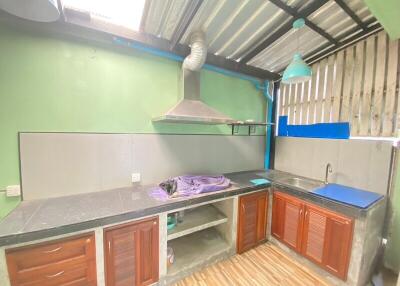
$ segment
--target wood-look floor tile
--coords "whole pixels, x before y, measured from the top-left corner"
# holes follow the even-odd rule
[[[281,250],[276,246],[269,243],[265,243],[240,255],[236,255],[230,258],[207,267],[206,268],[187,277],[175,284],[175,286],[250,286],[276,285],[295,286],[301,285],[309,286],[329,286],[329,284],[316,274],[296,261]]]

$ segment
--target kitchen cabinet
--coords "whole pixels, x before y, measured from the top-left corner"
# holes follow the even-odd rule
[[[273,197],[272,235],[302,255],[325,269],[340,278],[346,281],[348,267],[351,251],[351,247],[353,231],[353,221],[352,219],[296,198],[287,194],[275,191]]]
[[[238,227],[237,242],[237,252],[241,253],[250,249],[266,239],[267,210],[268,206],[268,192],[264,191],[259,191],[261,192],[253,193],[248,195],[244,195],[239,198]]]
[[[319,207],[308,204],[305,208],[305,219],[303,240],[304,240],[302,252],[304,256],[322,266],[328,271],[345,280],[347,276],[348,267],[351,250],[351,246],[353,230],[353,224],[351,219],[329,211]]]
[[[6,250],[6,259],[10,278],[11,286],[60,286],[64,285],[73,286],[94,286],[97,284],[96,279],[96,269],[95,242],[94,233],[82,235],[71,238],[38,244],[30,246]]]
[[[105,256],[105,264],[106,286],[141,285],[148,285],[157,282],[159,277],[159,234],[158,217],[138,221],[132,223],[115,226],[105,230],[104,238]]]
[[[293,249],[299,252],[301,251],[302,228],[303,222],[303,213],[304,205],[302,201],[295,198],[296,197],[288,196],[282,193],[274,193],[273,198],[272,228],[272,234]]]

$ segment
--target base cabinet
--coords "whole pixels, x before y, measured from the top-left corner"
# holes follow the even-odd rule
[[[304,204],[301,200],[279,193],[274,193],[273,198],[272,230],[272,234],[277,238],[286,243],[288,246],[297,251],[300,252],[301,248],[301,243],[302,233]]]
[[[266,239],[267,208],[268,204],[268,192],[262,191],[255,193],[251,194],[242,196],[239,199],[238,225],[237,248],[237,252],[241,253],[250,249]]]
[[[105,252],[105,264],[106,286],[147,285],[157,282],[159,277],[159,233],[158,218],[152,218],[127,224],[117,226],[106,229],[104,234]]]
[[[303,237],[304,241],[302,251],[303,255],[321,265],[327,270],[333,274],[345,280],[347,276],[347,273],[351,251],[351,246],[353,231],[353,223],[351,219],[316,206],[308,205],[307,204],[305,214],[304,234]]]
[[[343,280],[346,280],[350,256],[353,231],[353,221],[352,219],[328,210],[298,199],[292,196],[279,192],[274,192],[272,227],[272,232],[273,236],[307,258]]]
[[[71,238],[42,243],[36,245],[6,250],[6,257],[11,286],[93,286],[97,285],[96,280],[95,238],[93,233]]]

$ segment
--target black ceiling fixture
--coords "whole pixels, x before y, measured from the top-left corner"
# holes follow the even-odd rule
[[[300,13],[295,9],[280,0],[268,0],[272,3],[290,15],[295,19],[302,18],[305,20],[305,25],[319,34],[323,37],[326,38],[329,42],[333,44],[337,44],[337,41],[330,35],[322,29],[312,22],[305,17],[302,16],[303,13]],[[306,16],[313,14],[311,13]],[[316,2],[320,2],[322,1],[318,1]]]
[[[287,23],[270,36],[267,35],[262,37],[263,41],[260,43],[253,49],[249,52],[243,54],[245,54],[240,61],[241,64],[245,64],[269,46],[287,33],[292,29],[292,22],[297,18],[302,18],[306,20],[306,24],[310,25],[321,32],[323,30],[307,20],[307,17],[319,9],[329,1],[327,0],[321,0],[315,1],[306,7],[303,11],[299,12],[295,9],[287,5],[279,0],[268,0],[288,13],[293,17],[292,21]],[[325,36],[330,37],[327,33],[323,32]],[[331,40],[334,41],[333,37]]]
[[[356,22],[359,27],[364,31],[368,29],[368,27],[349,7],[343,0],[335,0],[336,4],[340,6],[345,13],[352,18],[354,22]]]

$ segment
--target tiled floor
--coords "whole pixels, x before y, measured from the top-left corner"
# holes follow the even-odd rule
[[[285,253],[277,247],[269,243],[266,243],[256,248],[246,252],[240,255],[236,255],[229,259],[215,264],[195,273],[179,282],[174,286],[192,286],[219,285],[223,286],[242,285],[246,286],[261,285],[282,285],[287,286],[310,285],[330,285],[316,274],[291,258]]]

